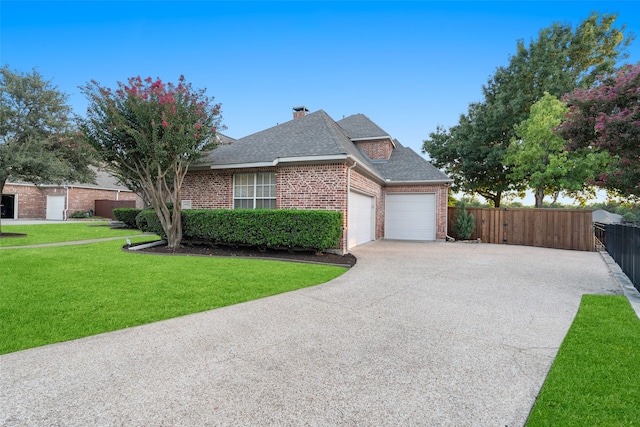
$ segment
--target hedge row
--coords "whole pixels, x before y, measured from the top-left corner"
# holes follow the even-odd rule
[[[342,216],[341,212],[305,210],[184,210],[182,214],[183,237],[184,241],[200,242],[204,241],[212,244],[247,245],[262,248],[276,248],[324,250],[335,247],[339,244],[342,233]],[[154,210],[144,210],[137,217],[138,228],[144,231],[163,235],[162,228]]]
[[[136,219],[137,215],[141,212],[141,209],[133,208],[114,208],[113,212],[115,219],[124,223],[127,227],[132,228],[138,228],[137,226]]]

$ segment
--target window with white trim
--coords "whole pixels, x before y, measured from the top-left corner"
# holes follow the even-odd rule
[[[234,209],[276,209],[276,174],[272,172],[265,173],[243,173],[234,175]]]

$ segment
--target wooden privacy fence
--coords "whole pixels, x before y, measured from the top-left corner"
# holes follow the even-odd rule
[[[591,210],[544,209],[500,208],[467,208],[467,212],[474,215],[475,223],[475,230],[469,239],[476,239],[480,238],[482,242],[531,246],[587,251],[593,251],[595,247]],[[449,235],[456,237],[452,232],[455,221],[455,207],[448,207],[448,225]]]
[[[120,201],[110,200],[95,200],[95,215],[106,218],[114,219],[113,209],[118,208],[136,208],[135,201],[130,201],[124,200]]]

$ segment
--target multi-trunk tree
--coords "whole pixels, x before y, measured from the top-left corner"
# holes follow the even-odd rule
[[[85,145],[72,118],[71,108],[66,104],[67,96],[59,91],[51,82],[46,80],[35,70],[30,73],[13,71],[6,64],[0,70],[0,195],[7,180],[19,180],[36,184],[51,183],[59,184],[64,181],[92,183],[95,179],[95,173],[90,167],[95,161],[92,156],[92,150]]]
[[[216,130],[221,126],[220,106],[201,89],[195,90],[181,75],[178,84],[165,83],[158,79],[134,77],[129,79],[127,84],[119,82],[116,90],[108,89],[93,81],[82,88],[89,101],[86,119],[81,123],[86,140],[95,148],[104,164],[123,183],[150,202],[157,214],[166,236],[169,248],[179,247],[182,237],[180,194],[183,181],[190,165],[216,146]]]
[[[570,108],[565,121],[559,129],[559,134],[569,141],[568,148],[603,152],[607,154],[609,161],[609,167],[593,179],[593,183],[625,197],[640,198],[640,63],[623,67],[613,74],[603,77],[592,89],[577,89],[563,98]]]
[[[514,178],[510,166],[503,160],[511,141],[516,137],[515,126],[528,118],[531,106],[547,92],[559,98],[577,87],[589,87],[601,73],[613,70],[615,63],[625,57],[623,50],[631,41],[631,37],[625,37],[623,25],[620,29],[613,27],[618,16],[594,13],[575,29],[565,24],[555,24],[540,31],[538,38],[527,45],[522,41],[518,41],[516,53],[506,67],[499,67],[483,89],[484,101],[470,105],[468,113],[461,116],[458,124],[448,129],[440,127],[423,143],[423,152],[428,153],[434,164],[449,173],[455,181],[455,187],[461,191],[478,194],[490,200],[495,207],[499,207],[502,196],[510,192],[520,192],[527,188],[522,182]]]

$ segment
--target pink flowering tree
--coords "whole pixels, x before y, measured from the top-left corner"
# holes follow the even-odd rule
[[[159,79],[134,77],[129,79],[127,84],[118,82],[117,90],[106,89],[94,80],[81,88],[88,99],[87,117],[81,125],[85,138],[99,153],[103,162],[120,181],[139,194],[155,209],[166,236],[169,248],[178,248],[182,239],[180,194],[182,183],[190,165],[216,146],[216,130],[221,126],[220,105],[213,103],[213,98],[206,96],[204,90],[196,90],[181,76],[177,85],[163,82]]]
[[[564,122],[558,130],[559,134],[568,141],[568,149],[582,149],[587,148],[595,151],[602,150],[609,155],[609,167],[593,177],[593,183],[626,197],[640,197],[640,63],[626,66],[611,75],[600,79],[594,87],[588,90],[578,89],[566,95],[563,100],[570,106]]]

